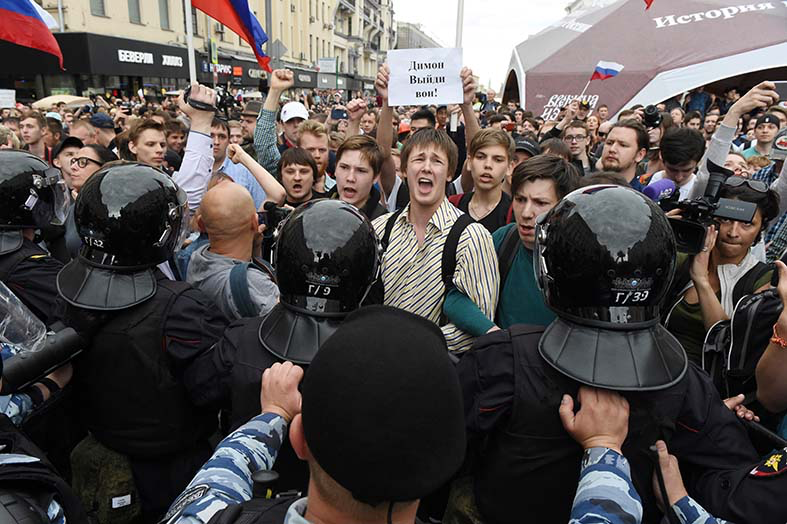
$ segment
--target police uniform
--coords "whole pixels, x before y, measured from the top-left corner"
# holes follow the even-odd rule
[[[21,238],[18,249],[0,254],[0,279],[30,310],[34,315],[47,325],[50,325],[59,318],[55,304],[57,295],[56,276],[62,267],[62,263],[52,257],[35,243],[25,238]],[[6,238],[10,237],[8,232],[4,232]],[[16,232],[22,237],[21,231]]]
[[[263,371],[277,362],[290,361],[300,365],[308,365],[323,342],[333,334],[348,313],[358,308],[377,274],[379,263],[378,245],[371,224],[354,206],[338,200],[315,200],[301,205],[283,223],[277,238],[275,257],[280,301],[266,317],[241,319],[228,327],[216,349],[223,355],[232,356],[233,364],[230,377],[231,403],[231,428],[237,428],[259,412],[260,377]],[[289,444],[285,444],[277,462],[278,486],[285,490],[292,489],[305,490],[308,482],[308,471],[305,464],[296,457]]]
[[[644,501],[644,523],[661,521],[650,486],[655,458],[648,448],[658,439],[663,439],[680,461],[689,492],[712,514],[737,522],[784,523],[787,513],[774,499],[787,485],[787,476],[772,475],[767,482],[750,474],[759,459],[742,423],[722,402],[708,375],[690,363],[678,341],[659,324],[659,311],[675,272],[676,249],[674,236],[663,212],[642,194],[620,186],[599,185],[582,188],[569,194],[537,223],[534,262],[537,282],[547,303],[559,316],[548,328],[519,325],[481,337],[458,365],[465,401],[467,427],[473,437],[486,439],[473,475],[475,501],[485,521],[496,523],[519,522],[523,512],[540,516],[540,522],[566,522],[582,452],[561,426],[558,410],[563,393],[575,396],[581,383],[617,391],[627,398],[630,406],[629,431],[622,450],[631,464],[634,485]]]
[[[228,323],[203,293],[184,282],[171,281],[155,266],[170,257],[181,241],[187,210],[185,193],[160,170],[139,163],[126,163],[99,170],[83,187],[75,204],[75,220],[83,245],[78,256],[58,274],[58,291],[72,309],[101,315],[101,324],[93,327],[91,345],[75,360],[73,386],[86,425],[98,443],[129,458],[144,514],[160,516],[211,452],[207,439],[216,428],[218,403],[228,394],[221,379],[231,364],[212,348]]]
[[[568,393],[576,398],[580,384],[554,369],[539,354],[538,342],[543,332],[541,327],[514,326],[479,338],[473,350],[464,356],[458,366],[465,401],[467,426],[471,436],[489,436],[477,465],[474,490],[475,502],[485,522],[519,522],[522,514],[540,515],[539,522],[567,522],[579,474],[582,449],[564,430],[558,414],[562,395]],[[683,379],[671,388],[649,392],[623,392],[630,405],[629,434],[621,450],[630,462],[634,486],[643,498],[646,522],[660,522],[651,486],[654,461],[648,449],[658,438],[666,441],[671,453],[679,459],[688,490],[712,514],[735,522],[784,523],[787,515],[772,503],[787,487],[787,476],[761,479],[749,475],[759,459],[741,422],[721,401],[712,383],[702,370],[691,364]]]
[[[370,306],[351,313],[315,356],[301,386],[303,433],[313,458],[330,477],[358,500],[371,504],[409,502],[432,492],[449,478],[461,464],[465,444],[458,382],[441,333],[434,324],[418,316],[390,307]],[[279,463],[276,453],[286,433],[286,422],[277,415],[263,412],[222,442],[214,455],[167,513],[167,524],[241,524],[309,524],[305,517],[308,502],[307,498],[252,499],[252,473],[267,468],[276,460],[277,472]],[[393,334],[378,344],[374,351],[368,351],[367,339],[380,330]],[[401,387],[401,377],[408,370],[413,382],[405,391]],[[375,408],[385,404],[387,417],[377,421]],[[422,399],[429,394],[434,402],[426,403]]]
[[[57,296],[55,277],[62,264],[25,236],[24,231],[44,230],[56,226],[61,226],[65,221],[70,201],[67,188],[57,170],[52,170],[46,162],[27,152],[16,150],[0,150],[0,281],[6,284],[39,319],[49,325],[56,319],[55,300]]]
[[[34,407],[32,398],[24,393],[0,396],[0,522],[45,522],[58,524],[86,522],[86,518],[79,501],[65,481],[61,478],[44,453],[21,432],[16,427],[33,412]],[[2,353],[7,355],[12,348],[2,343]],[[2,374],[2,363],[0,359],[0,377]]]

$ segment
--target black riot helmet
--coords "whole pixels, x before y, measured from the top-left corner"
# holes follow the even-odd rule
[[[558,370],[583,383],[612,389],[641,391],[665,388],[681,379],[687,367],[687,358],[678,341],[659,324],[659,311],[673,278],[676,262],[676,242],[667,218],[656,204],[639,192],[620,186],[598,185],[579,189],[566,196],[548,213],[538,220],[534,258],[536,276],[546,303],[558,315],[558,319],[548,327],[539,344],[541,355]]]
[[[126,308],[150,298],[155,292],[155,277],[150,269],[169,259],[180,246],[186,231],[188,210],[186,194],[160,169],[137,162],[111,163],[91,176],[83,186],[75,203],[74,218],[82,244],[78,257],[66,266],[58,276],[58,287],[61,295],[72,304],[90,309],[109,310]]]
[[[50,168],[48,164],[37,156],[25,151],[7,149],[0,151],[0,255],[18,250],[22,243],[21,229],[38,229],[53,225],[62,225],[67,215],[69,203],[68,190],[57,169]]]
[[[342,316],[358,308],[379,274],[380,256],[378,241],[371,224],[365,216],[353,206],[339,200],[319,199],[302,204],[281,225],[278,236],[274,255],[281,302],[290,307],[313,316]]]

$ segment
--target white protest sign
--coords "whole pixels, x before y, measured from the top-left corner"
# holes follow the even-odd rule
[[[387,51],[387,61],[390,69],[389,88],[389,106],[420,105],[442,105],[463,103],[463,91],[460,73],[462,66],[462,48],[429,48],[427,49],[407,49]]]
[[[11,89],[0,89],[0,108],[14,108],[16,105],[15,94],[15,90]]]

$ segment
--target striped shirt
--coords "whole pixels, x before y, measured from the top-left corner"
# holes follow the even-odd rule
[[[390,235],[389,243],[382,262],[382,279],[385,297],[384,303],[419,315],[436,323],[440,320],[445,292],[441,271],[443,247],[452,226],[462,213],[445,198],[428,222],[423,245],[419,246],[414,226],[409,220],[409,204],[397,218]],[[491,235],[481,224],[473,223],[464,230],[458,243],[453,283],[459,291],[469,297],[489,319],[493,318],[498,298],[499,276],[497,260]],[[460,352],[471,348],[474,338],[451,323],[441,327],[450,351]],[[372,221],[378,238],[382,238],[390,214],[386,214]]]

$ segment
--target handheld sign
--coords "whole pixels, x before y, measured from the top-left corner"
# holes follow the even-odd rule
[[[433,48],[435,49],[408,49],[387,51],[387,60],[390,68],[389,89],[389,106],[415,105],[434,105],[460,104],[463,100],[463,91],[460,73],[462,66],[462,49]]]

